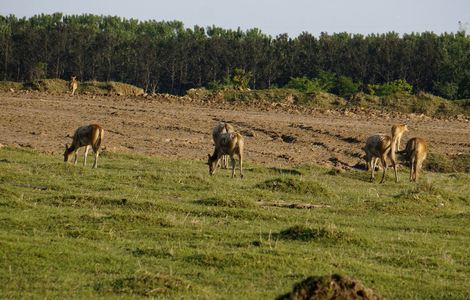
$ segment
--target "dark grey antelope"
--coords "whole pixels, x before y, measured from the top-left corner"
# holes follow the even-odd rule
[[[72,143],[69,148],[68,144],[65,145],[64,162],[68,162],[72,154],[74,157],[74,164],[77,165],[77,153],[80,147],[85,147],[84,160],[83,165],[85,166],[90,145],[92,147],[94,154],[94,159],[93,168],[97,168],[98,159],[100,147],[103,140],[104,130],[100,126],[95,124],[91,124],[77,128],[74,134]]]
[[[234,127],[230,124],[225,122],[221,122],[213,129],[212,134],[214,145],[219,138],[221,134],[226,133],[230,133],[235,132]],[[221,163],[221,168],[226,169],[228,166],[228,155],[223,155],[220,161]]]

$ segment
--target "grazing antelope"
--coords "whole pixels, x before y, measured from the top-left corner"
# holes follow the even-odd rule
[[[214,151],[212,155],[208,154],[209,175],[213,175],[217,169],[218,163],[222,156],[226,155],[230,156],[232,169],[231,173],[232,179],[235,175],[235,162],[234,155],[237,155],[239,159],[240,171],[240,177],[243,178],[243,160],[244,140],[243,136],[236,132],[227,133],[221,133],[215,143]]]
[[[221,122],[213,129],[212,134],[214,145],[222,133],[230,133],[235,132],[234,128],[231,124],[223,122]],[[228,166],[228,155],[223,155],[221,159],[221,167],[225,170]]]
[[[400,145],[402,136],[404,133],[409,131],[407,125],[408,124],[396,124],[392,126],[391,131],[392,137],[394,137],[394,141],[396,144],[396,151],[400,151]]]
[[[94,159],[93,168],[97,168],[97,165],[100,147],[103,140],[104,130],[100,126],[95,124],[79,127],[74,134],[72,143],[70,147],[66,143],[65,147],[64,158],[64,162],[68,162],[72,153],[74,156],[74,164],[77,165],[77,153],[79,148],[85,146],[84,160],[83,165],[86,166],[87,155],[89,150],[89,146],[91,146],[93,150],[94,154]]]
[[[76,80],[76,76],[72,76],[69,84],[69,87],[71,91],[71,95],[73,96],[78,87],[78,81]]]
[[[388,165],[387,164],[387,157],[391,160],[392,165],[394,169],[395,177],[395,181],[398,182],[397,170],[396,157],[396,143],[392,142],[394,141],[393,137],[381,134],[377,134],[367,138],[366,143],[364,150],[366,152],[366,156],[367,166],[371,173],[370,181],[373,182],[374,178],[375,168],[379,159],[381,161],[383,168],[383,174],[380,183],[383,183],[385,180],[385,176]]]
[[[422,138],[416,137],[409,140],[406,145],[405,150],[403,151],[406,157],[409,162],[410,168],[410,181],[415,182],[417,181],[419,172],[426,157],[428,152],[428,144],[426,140]]]

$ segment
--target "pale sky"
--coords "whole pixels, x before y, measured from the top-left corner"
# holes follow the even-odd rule
[[[287,33],[293,38],[305,30],[317,36],[322,32],[343,32],[369,34],[394,31],[400,33],[432,31],[436,33],[449,32],[458,32],[460,20],[465,25],[468,33],[470,29],[470,0],[303,0],[207,0],[203,1],[191,0],[85,0],[0,0],[0,15],[14,14],[18,17],[29,17],[35,14],[61,12],[68,15],[88,13],[100,15],[109,15],[146,20],[168,21],[175,20],[182,21],[187,28],[196,25],[205,27],[213,25],[228,29],[247,29],[255,27],[274,37],[279,34]]]

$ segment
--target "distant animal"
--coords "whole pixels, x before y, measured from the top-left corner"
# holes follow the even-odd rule
[[[415,137],[410,139],[407,143],[404,151],[402,151],[409,163],[410,171],[410,181],[416,182],[423,163],[426,158],[428,151],[428,144],[426,140],[418,137]]]
[[[235,175],[235,160],[234,156],[237,155],[239,159],[240,177],[243,178],[243,159],[244,143],[244,139],[242,135],[236,132],[227,132],[225,133],[221,133],[215,143],[214,151],[212,155],[208,154],[208,158],[209,174],[212,175],[214,174],[217,168],[219,161],[223,155],[228,155],[231,160],[231,166],[232,168],[231,175],[232,179]]]
[[[230,133],[235,132],[234,127],[230,124],[225,122],[221,122],[213,129],[212,134],[214,145],[222,133]],[[223,155],[221,159],[221,168],[226,169],[228,166],[228,160],[229,156],[227,155]]]
[[[404,133],[409,131],[407,125],[408,124],[396,124],[392,126],[391,131],[392,137],[394,137],[394,141],[396,144],[396,151],[400,151],[400,145],[402,136]]]
[[[95,124],[91,124],[77,128],[74,134],[72,143],[70,147],[66,143],[65,147],[64,158],[64,162],[68,162],[73,153],[74,157],[74,164],[77,165],[77,153],[79,148],[85,146],[84,160],[83,165],[86,165],[87,156],[90,146],[92,147],[94,154],[94,159],[93,168],[97,168],[98,159],[100,147],[103,140],[104,134],[104,130],[100,126]]]
[[[397,168],[396,159],[396,153],[395,149],[396,145],[393,138],[387,135],[377,134],[378,135],[373,135],[367,138],[364,150],[366,154],[366,160],[368,169],[371,173],[370,181],[373,182],[374,181],[375,169],[379,158],[383,167],[383,174],[380,183],[384,183],[387,167],[387,159],[390,159],[392,165],[394,169],[395,177],[395,181],[398,182]]]
[[[75,95],[74,94],[78,87],[78,81],[76,80],[76,76],[72,76],[69,84],[69,87],[71,91],[71,95]]]

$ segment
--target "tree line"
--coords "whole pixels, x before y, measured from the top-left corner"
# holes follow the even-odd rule
[[[305,31],[295,38],[284,34],[273,37],[262,32],[258,29],[240,30],[224,29],[216,26],[187,28],[180,21],[141,21],[112,16],[82,15],[66,15],[55,13],[51,15],[37,15],[30,18],[18,18],[13,15],[0,16],[0,79],[15,81],[30,81],[42,78],[57,78],[68,79],[75,74],[79,80],[120,81],[139,86],[150,92],[154,91],[181,94],[191,88],[207,86],[231,76],[238,69],[250,74],[249,88],[260,89],[285,86],[293,78],[316,78],[325,71],[349,79],[360,87],[370,85],[378,85],[402,79],[411,84],[415,91],[427,91],[450,99],[470,98],[470,36],[464,32],[436,34],[431,32],[405,34],[401,36],[395,32],[365,35],[345,33],[323,34],[317,37]]]

